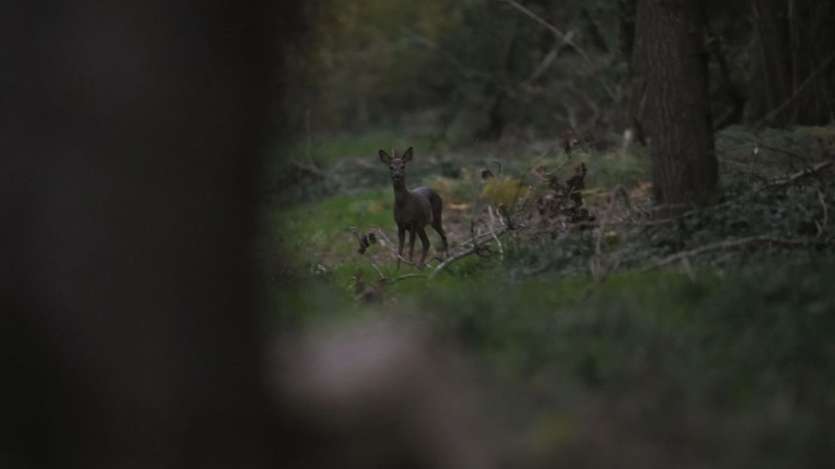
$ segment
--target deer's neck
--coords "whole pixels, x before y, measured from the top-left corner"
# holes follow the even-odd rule
[[[408,198],[409,194],[405,184],[405,180],[401,180],[401,181],[393,183],[393,188],[395,197],[395,201],[399,203],[404,201]]]

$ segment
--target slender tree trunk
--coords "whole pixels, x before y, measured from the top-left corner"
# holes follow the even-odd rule
[[[635,44],[635,21],[637,5],[637,0],[618,0],[619,12],[619,50],[624,60],[630,62],[631,69],[631,61]]]
[[[644,67],[642,63],[641,44],[637,43],[641,38],[636,33],[637,0],[619,0],[619,49],[623,58],[628,64],[627,78],[628,82],[628,98],[626,103],[624,128],[631,129],[634,139],[644,147],[647,143],[643,122],[645,110],[646,81],[643,75]]]
[[[641,73],[646,83],[646,118],[644,123],[651,138],[652,173],[656,203],[674,210],[695,204],[706,204],[714,198],[718,181],[717,161],[715,157],[708,94],[706,56],[704,49],[704,10],[700,0],[640,0],[637,13],[637,31]]]
[[[725,109],[720,109],[718,121],[713,129],[718,130],[723,129],[731,125],[742,122],[747,98],[740,88],[734,81],[732,77],[731,67],[727,59],[722,40],[720,36],[712,35],[708,32],[708,36],[712,36],[712,40],[707,41],[709,45],[709,52],[713,57],[719,69],[719,80],[720,84],[719,88],[716,92],[719,99],[713,100],[714,102],[719,101]]]
[[[799,124],[807,125],[824,124],[832,118],[834,101],[829,91],[835,83],[835,68],[829,60],[835,50],[835,29],[831,26],[835,18],[835,3],[815,0],[751,0],[751,11],[754,22],[756,43],[752,51],[753,64],[750,85],[751,99],[745,114],[749,121],[759,121],[763,118],[765,124],[780,126]]]
[[[489,124],[481,136],[491,141],[500,138],[506,123],[505,117],[503,114],[503,108],[508,94],[501,87],[495,91],[495,98],[489,112]],[[517,33],[518,23],[514,22],[508,32],[506,37],[498,51],[497,66],[495,76],[498,77],[499,82],[504,82],[509,81],[512,66],[511,62],[514,45],[517,39]]]
[[[792,77],[793,59],[790,46],[790,33],[787,20],[787,3],[783,0],[752,0],[752,12],[757,40],[757,45],[754,51],[755,64],[753,85],[756,90],[756,99],[751,103],[750,114],[753,118],[758,118],[775,109],[791,96],[792,90]],[[789,123],[789,116],[793,112],[786,112],[772,123],[779,124]]]

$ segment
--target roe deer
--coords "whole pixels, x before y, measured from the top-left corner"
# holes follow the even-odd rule
[[[567,128],[560,133],[560,138],[564,152],[570,157],[572,149],[580,144],[580,140],[576,131],[572,128]]]
[[[425,229],[425,225],[431,225],[440,236],[443,244],[443,250],[446,255],[448,244],[442,224],[442,199],[436,192],[427,187],[419,187],[412,190],[406,189],[405,178],[405,165],[413,158],[413,150],[411,146],[401,157],[396,150],[393,158],[383,150],[379,150],[379,159],[389,167],[393,185],[395,202],[394,207],[394,218],[398,228],[398,269],[402,255],[405,232],[409,230],[409,260],[413,260],[415,233],[420,237],[422,245],[422,254],[417,266],[423,266],[430,244]]]

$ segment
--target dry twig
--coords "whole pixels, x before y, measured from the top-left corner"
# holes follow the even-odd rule
[[[558,28],[539,16],[523,5],[514,0],[502,0],[535,21],[550,31],[565,44],[569,46],[579,53],[590,65],[594,65],[588,54],[573,41],[573,33],[565,33]]]
[[[413,274],[405,274],[391,279],[387,279],[388,284],[389,283],[394,283],[398,281],[415,278],[425,278],[428,276],[425,274],[411,273]]]
[[[822,220],[819,223],[816,219],[816,223],[818,226],[818,233],[817,237],[821,237],[826,231],[829,220],[829,216],[828,205],[825,200],[823,192],[818,188],[817,191],[818,200],[822,208],[823,212]]]
[[[500,259],[504,260],[504,251],[503,246],[500,240],[496,234],[494,226],[495,224],[496,218],[493,213],[492,206],[488,205],[488,212],[490,220],[489,223],[489,231],[496,243],[499,251]]]
[[[472,241],[470,247],[454,255],[450,256],[433,269],[433,271],[429,274],[428,279],[432,279],[443,270],[453,263],[470,255],[475,254],[480,251],[482,242],[493,237],[489,232],[488,234],[479,236]],[[494,234],[499,238],[510,230],[506,228]]]
[[[372,267],[376,272],[381,280],[385,281],[386,277],[373,260],[369,256],[368,260],[369,259],[370,264]]]

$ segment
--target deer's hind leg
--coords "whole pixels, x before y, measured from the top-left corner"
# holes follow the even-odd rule
[[[422,246],[422,254],[418,266],[422,266],[426,258],[430,245],[429,240],[424,228],[418,228],[417,232],[421,240]]]
[[[413,257],[415,240],[415,228],[413,227],[409,229],[409,261],[413,261]]]
[[[432,225],[433,229],[438,233],[441,239],[442,243],[442,248],[445,258],[448,254],[448,244],[444,229],[441,223],[440,219],[433,221]]]

